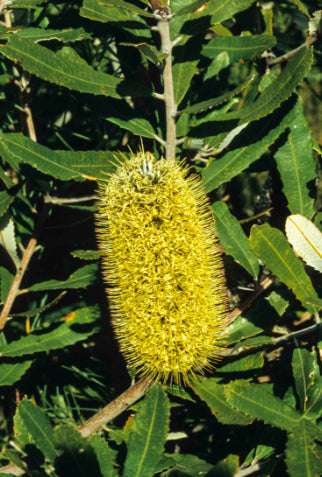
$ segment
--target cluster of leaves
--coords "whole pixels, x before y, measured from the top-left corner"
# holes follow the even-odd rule
[[[295,49],[305,41],[310,18],[322,5],[321,1],[256,2],[249,0],[171,1],[170,34],[174,43],[172,71],[178,144],[177,158],[185,158],[201,175],[216,218],[218,236],[226,255],[227,278],[233,307],[247,301],[254,303],[234,320],[227,333],[227,350],[212,376],[195,380],[189,389],[155,385],[127,418],[120,416],[100,435],[83,438],[76,427],[131,383],[109,326],[107,305],[99,273],[99,254],[96,248],[94,225],[96,180],[106,180],[120,151],[137,150],[142,140],[145,149],[163,156],[166,125],[164,106],[160,99],[163,89],[164,56],[152,9],[145,0],[89,0],[77,1],[15,0],[1,3],[0,44],[1,123],[0,136],[0,245],[0,297],[4,311],[0,319],[1,456],[4,462],[0,475],[124,477],[266,475],[300,477],[321,475],[322,409],[321,338],[318,320],[322,294],[318,273],[306,268],[289,245],[284,232],[284,221],[289,214],[302,214],[321,228],[320,196],[315,184],[322,149],[313,139],[296,89],[305,77],[308,85],[317,76],[322,57],[318,46],[301,48],[285,61],[269,66],[269,59]],[[260,283],[270,280],[271,290],[261,295]],[[318,13],[314,35],[319,35]]]

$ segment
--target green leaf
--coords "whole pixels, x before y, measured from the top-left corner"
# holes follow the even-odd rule
[[[245,356],[235,360],[221,367],[217,368],[216,373],[219,377],[223,373],[229,373],[236,374],[234,373],[253,374],[257,370],[261,369],[264,364],[263,353],[256,353],[248,356]]]
[[[212,98],[208,100],[201,102],[195,104],[191,106],[189,106],[183,110],[177,112],[177,115],[186,114],[195,114],[203,112],[213,108],[218,105],[222,104],[222,103],[227,101],[231,98],[235,96],[245,89],[248,84],[255,78],[253,74],[249,79],[240,86],[218,97]]]
[[[91,35],[82,28],[58,30],[50,29],[46,29],[29,27],[15,30],[14,33],[2,33],[0,36],[1,38],[10,39],[13,35],[18,38],[21,38],[31,40],[35,42],[47,40],[53,40],[53,39],[65,42],[71,42],[78,41],[91,38]]]
[[[55,428],[53,436],[55,447],[59,454],[55,461],[55,473],[61,477],[70,477],[74,476],[81,477],[114,477],[114,473],[110,463],[106,459],[106,455],[102,456],[101,452],[106,452],[102,448],[101,444],[97,443],[100,438],[97,436],[87,440],[81,436],[77,429],[69,425],[62,425]],[[101,471],[101,466],[106,464],[108,466]],[[107,473],[108,470],[112,472]]]
[[[305,417],[314,421],[322,416],[322,377],[320,373],[319,362],[315,359],[313,359],[312,368],[313,366],[310,377],[311,381],[311,386],[309,387],[307,392],[308,398],[307,402],[305,404],[305,411],[304,413]]]
[[[196,72],[197,68],[197,62],[181,62],[179,63],[175,63],[172,68],[173,80],[174,96],[176,105],[179,105],[183,99],[189,88],[193,77]]]
[[[309,19],[310,17],[310,16],[309,12],[307,8],[301,0],[291,0],[299,9],[302,13],[304,13]]]
[[[142,118],[123,119],[114,117],[107,117],[106,119],[111,122],[121,127],[122,128],[132,132],[137,136],[145,137],[148,138],[155,139],[157,136],[151,124],[146,119]]]
[[[0,356],[9,357],[15,357],[27,355],[32,355],[41,352],[46,352],[50,350],[63,348],[84,340],[98,331],[98,327],[93,325],[93,322],[101,316],[98,307],[88,307],[77,310],[66,317],[66,322],[50,331],[42,332],[35,332],[3,346],[0,349]]]
[[[309,421],[303,419],[297,426],[293,428],[286,445],[286,464],[290,477],[320,477],[322,474],[322,467],[321,448],[315,441],[316,435],[315,426]]]
[[[256,279],[259,272],[259,264],[257,258],[250,249],[247,240],[247,238],[241,226],[236,218],[231,214],[227,205],[223,201],[218,201],[211,206],[215,217],[216,229],[219,239],[227,254],[231,255],[240,265],[244,267],[247,272]]]
[[[182,474],[186,477],[186,476],[195,477],[206,476],[207,473],[213,469],[213,465],[205,461],[194,455],[190,454],[166,454],[166,456],[171,458],[175,463],[175,465],[171,467],[171,471],[169,475],[174,477],[179,475],[182,476]]]
[[[241,123],[252,121],[265,117],[281,105],[281,103],[288,99],[298,85],[307,75],[311,67],[313,59],[313,48],[302,48],[295,56],[291,58],[277,79],[272,82],[254,102],[243,108],[239,111],[226,114],[220,119],[229,120],[239,118]]]
[[[262,385],[248,383],[244,381],[233,381],[225,386],[225,395],[229,404],[239,411],[244,413],[249,416],[256,419],[261,420],[267,424],[286,430],[290,430],[296,426],[301,420],[301,415],[295,411],[287,404],[264,389]]]
[[[17,253],[17,246],[15,232],[15,225],[13,220],[8,213],[0,218],[0,244],[5,250],[13,262],[18,267],[20,263],[20,259]],[[1,140],[0,143],[1,145]]]
[[[4,363],[0,364],[0,386],[9,386],[15,383],[20,380],[20,379],[26,372],[30,367],[33,361],[27,360],[29,361]]]
[[[99,178],[106,179],[106,174],[115,170],[115,157],[122,157],[109,151],[60,151],[52,150],[33,141],[27,137],[19,134],[11,133],[6,134],[0,134],[0,153],[3,159],[8,162],[11,166],[17,170],[23,169],[21,164],[27,164],[46,174],[50,175],[61,180],[83,180],[87,178]]]
[[[21,186],[19,185],[15,185],[7,190],[1,191],[0,194],[0,217],[2,217],[7,211],[10,205],[21,188]]]
[[[98,264],[88,264],[78,269],[70,275],[71,276],[64,281],[52,280],[37,283],[28,288],[29,291],[58,290],[65,289],[71,289],[86,288],[96,283],[97,283]]]
[[[48,0],[14,0],[10,6],[12,8],[36,8],[37,6],[48,2]]]
[[[76,250],[72,252],[71,251],[71,255],[82,260],[90,260],[88,261],[94,260],[98,260],[101,256],[102,252],[98,250]]]
[[[297,116],[289,126],[290,132],[285,142],[274,155],[283,184],[283,190],[288,202],[288,207],[292,214],[301,214],[311,219],[314,213],[313,205],[315,200],[311,195],[308,185],[313,183],[316,176],[315,170],[316,166],[313,156],[313,148],[310,130],[306,119],[303,113],[303,107],[299,100],[296,106],[297,112]]]
[[[14,277],[15,276],[6,269],[7,268],[1,267],[0,268],[0,299],[3,303],[5,301],[7,297],[11,287]]]
[[[124,94],[129,96],[132,92],[140,96],[141,94],[146,95],[148,91],[139,84],[135,86],[125,82],[120,86],[121,80],[111,75],[95,70],[90,66],[70,48],[65,48],[55,53],[48,49],[25,38],[20,38],[12,35],[6,45],[0,47],[0,51],[6,57],[14,61],[19,61],[23,69],[50,82],[60,85],[72,90],[76,90],[80,92],[117,98]]]
[[[227,52],[231,63],[240,60],[247,60],[255,58],[265,51],[270,49],[276,45],[276,39],[274,36],[266,35],[253,35],[251,36],[241,36],[217,38],[210,40],[207,44],[203,46],[202,53],[205,56],[209,58],[216,58],[217,55],[223,52]]]
[[[154,15],[150,12],[146,10],[144,10],[140,8],[136,5],[122,0],[99,0],[99,3],[110,7],[115,7],[119,9],[126,10],[132,12],[136,15],[140,15],[144,17],[153,18],[154,18]]]
[[[97,21],[105,23],[105,22],[138,21],[137,15],[130,11],[109,6],[103,5],[96,0],[84,0],[83,5],[80,10],[80,15],[86,18]]]
[[[250,247],[261,261],[291,290],[304,306],[311,310],[315,310],[314,306],[307,305],[306,298],[310,296],[316,296],[316,293],[301,261],[296,256],[282,232],[277,229],[272,227],[268,223],[260,226],[254,225],[251,230],[249,241]]]
[[[190,384],[193,390],[209,407],[211,411],[221,423],[231,425],[248,425],[252,420],[242,412],[234,409],[227,401],[225,394],[225,389],[226,385],[218,384],[218,379],[214,378],[210,378],[208,379],[196,379]]]
[[[254,3],[254,0],[212,0],[209,4],[208,8],[205,12],[212,15],[211,22],[212,25],[223,22],[223,21],[228,19],[232,17],[237,13],[247,9],[250,5]]]
[[[155,469],[162,454],[168,430],[169,420],[169,403],[166,395],[162,388],[159,384],[155,384],[145,397],[135,417],[134,423],[130,432],[127,455],[124,467],[123,477],[151,477],[155,474]]]
[[[25,445],[29,443],[35,444],[38,449],[53,463],[57,455],[57,453],[53,444],[53,429],[45,413],[38,407],[34,405],[31,401],[23,400],[18,405],[16,414],[14,419],[16,438],[17,436],[19,442],[21,442]]]
[[[311,353],[307,350],[303,348],[296,347],[293,352],[292,361],[292,366],[293,376],[295,384],[295,388],[298,396],[300,400],[301,410],[302,413],[305,413],[308,398],[307,394],[309,389],[313,383],[313,377],[311,374],[313,371],[313,362],[314,358]]]
[[[231,145],[231,150],[220,158],[212,161],[202,172],[203,183],[207,193],[211,191],[223,183],[228,181],[248,167],[252,163],[261,157],[283,132],[288,126],[290,121],[295,117],[296,112],[293,108],[289,109],[291,103],[285,105],[281,110],[276,111],[267,118],[251,124],[240,133],[235,139]],[[252,142],[248,143],[251,136]]]
[[[90,437],[87,441],[93,449],[98,461],[101,473],[101,477],[117,477],[117,473],[113,466],[113,458],[111,450],[108,444],[105,439],[96,434]]]

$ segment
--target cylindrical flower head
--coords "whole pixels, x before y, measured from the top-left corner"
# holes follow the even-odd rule
[[[156,161],[152,154],[143,152],[132,156],[119,166],[108,182],[100,185],[99,194],[97,230],[111,310],[113,326],[122,352],[130,367],[137,373],[152,379],[178,383],[182,380],[186,383],[194,373],[210,367],[223,340],[223,332],[226,324],[224,316],[227,308],[226,290],[223,266],[214,231],[214,221],[206,197],[196,176],[187,177],[188,170],[163,159]]]

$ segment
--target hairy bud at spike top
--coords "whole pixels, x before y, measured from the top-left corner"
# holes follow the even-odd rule
[[[101,183],[99,193],[97,232],[102,255],[102,262],[112,313],[112,323],[122,351],[130,367],[138,373],[152,379],[175,382],[188,381],[191,375],[210,367],[222,340],[223,330],[225,326],[226,294],[222,263],[214,231],[214,224],[207,199],[196,176],[187,177],[187,170],[163,159],[157,162],[152,154],[143,152],[132,156],[117,168],[107,184]]]

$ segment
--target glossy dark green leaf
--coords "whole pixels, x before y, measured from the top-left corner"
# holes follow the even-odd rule
[[[38,449],[53,463],[57,455],[53,442],[53,429],[45,413],[39,407],[34,405],[31,401],[23,400],[18,405],[17,411],[14,419],[15,427],[15,431],[19,441],[25,445],[30,443],[35,444]]]
[[[216,225],[216,229],[219,239],[227,254],[232,255],[239,264],[244,267],[246,271],[256,279],[259,272],[259,264],[257,258],[250,249],[247,240],[247,238],[241,226],[238,221],[230,212],[228,207],[224,202],[218,201],[212,205],[212,209],[215,219]]]
[[[57,179],[68,180],[72,179],[82,181],[88,178],[94,179],[99,178],[106,179],[106,174],[115,170],[115,156],[119,154],[114,154],[110,151],[59,151],[50,149],[35,142],[23,135],[11,133],[0,135],[0,153],[3,159],[8,162],[11,166],[17,170],[23,169],[23,164],[30,165],[45,174],[51,175]]]
[[[14,33],[10,32],[11,33],[2,33],[0,37],[6,39],[10,39],[13,35],[17,38],[21,38],[34,41],[35,42],[47,40],[58,40],[64,42],[71,42],[78,41],[91,38],[91,35],[82,28],[78,28],[74,29],[70,28],[62,30],[47,29],[39,28],[28,27],[28,28],[17,29]]]
[[[98,327],[92,323],[100,317],[100,310],[96,307],[86,307],[78,310],[65,317],[65,322],[52,330],[43,332],[35,332],[21,338],[8,344],[4,345],[0,348],[0,356],[9,357],[15,357],[27,355],[32,355],[36,353],[45,352],[50,350],[63,348],[84,340],[93,334],[98,331]]]
[[[291,106],[291,109],[285,107],[285,113],[283,108],[270,115],[269,117],[257,122],[252,123],[245,129],[240,134],[231,145],[231,150],[225,154],[220,158],[213,160],[202,172],[203,183],[207,192],[211,191],[223,183],[228,181],[241,172],[252,163],[261,157],[285,130],[296,115],[296,111]],[[252,142],[248,143],[251,136]],[[213,128],[217,127],[214,123]]]
[[[297,116],[289,126],[290,130],[285,142],[274,155],[283,184],[283,191],[287,199],[289,211],[293,214],[301,214],[311,219],[314,213],[313,205],[314,201],[313,194],[308,187],[314,184],[316,164],[313,158],[313,149],[310,129],[303,113],[303,107],[299,100],[296,106]]]
[[[140,8],[136,5],[133,3],[126,2],[123,0],[99,0],[99,4],[105,5],[109,7],[114,7],[118,9],[124,10],[132,12],[136,15],[140,15],[141,16],[150,18],[154,18],[153,14],[150,11],[144,10]]]
[[[10,362],[0,364],[0,386],[9,386],[19,381],[21,377],[25,374],[30,367],[33,361],[29,360],[28,361],[18,362]]]
[[[322,460],[321,455],[322,448],[315,442],[316,434],[315,426],[309,421],[302,420],[292,431],[288,438],[286,449],[286,464],[290,477],[320,477],[322,473]]]
[[[295,295],[308,309],[315,310],[314,306],[306,304],[306,298],[310,296],[316,296],[316,293],[301,261],[296,256],[282,232],[277,229],[272,227],[268,223],[260,226],[256,225],[252,227],[249,242],[250,247],[261,261],[289,288],[292,290]]]
[[[308,399],[308,389],[312,386],[313,382],[313,363],[314,357],[307,349],[296,347],[293,352],[292,361],[292,365],[293,377],[295,384],[295,388],[300,401],[301,411],[303,413],[305,413]]]
[[[102,477],[117,477],[117,471],[113,467],[113,458],[111,449],[108,444],[106,440],[97,434],[92,436],[88,440],[88,442],[91,446],[97,458],[98,463],[100,468],[101,474]]]
[[[225,386],[225,395],[229,404],[239,411],[244,413],[248,416],[262,421],[273,426],[286,430],[290,430],[296,426],[301,421],[301,415],[294,410],[282,400],[264,389],[262,385],[258,384],[253,384],[243,381],[233,381]]]
[[[14,275],[5,268],[4,267],[0,267],[0,295],[1,301],[5,301],[7,297],[13,281],[14,277]]]
[[[213,39],[203,46],[202,53],[203,55],[209,58],[214,58],[219,54],[223,52],[227,52],[231,63],[240,60],[247,60],[255,58],[265,51],[270,49],[276,45],[276,39],[274,36],[264,35],[252,35],[252,36],[220,37]]]
[[[227,400],[225,396],[225,389],[226,385],[218,384],[218,380],[214,378],[207,379],[201,379],[195,380],[190,384],[193,390],[209,407],[211,411],[221,423],[231,425],[246,425],[251,423],[252,419],[250,418],[241,411],[234,409]]]
[[[37,283],[28,288],[29,291],[58,290],[65,289],[85,288],[94,284],[97,282],[97,278],[98,268],[97,264],[88,264],[78,269],[70,275],[71,276],[64,281],[52,280]]]
[[[196,72],[197,68],[197,62],[181,62],[179,63],[175,63],[172,68],[173,78],[173,83],[175,104],[179,105],[183,99],[189,88],[193,77]]]
[[[165,393],[160,385],[156,383],[145,397],[135,417],[134,423],[130,431],[127,454],[124,467],[123,477],[153,477],[157,464],[162,454],[168,430],[169,422],[169,403]]]

